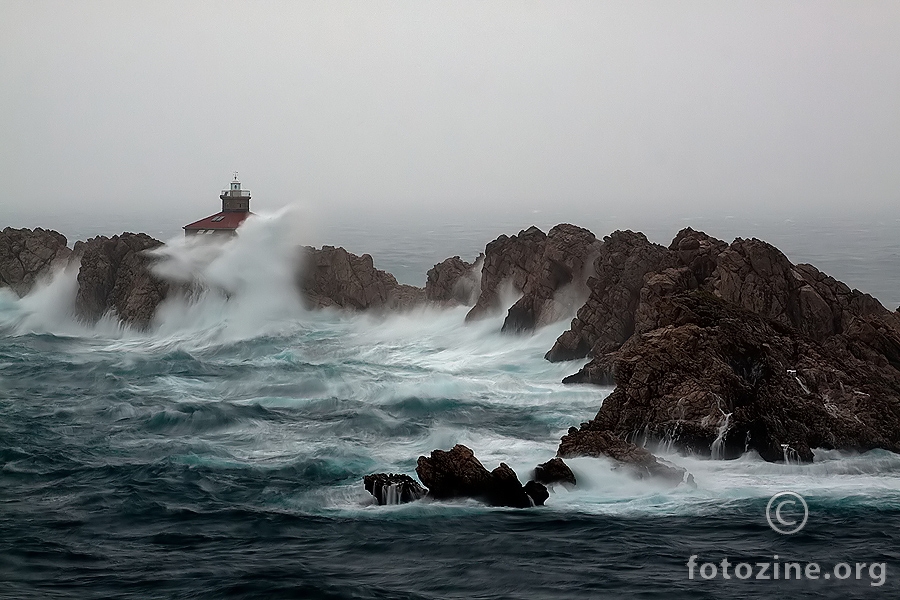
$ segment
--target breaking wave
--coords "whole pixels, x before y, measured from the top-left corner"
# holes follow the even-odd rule
[[[503,460],[524,479],[535,465],[552,457],[565,430],[593,417],[609,389],[559,383],[582,363],[548,363],[542,356],[568,324],[555,323],[526,336],[500,334],[503,314],[465,325],[466,307],[443,310],[423,308],[403,314],[377,315],[303,310],[293,286],[294,251],[303,236],[290,212],[250,219],[235,240],[213,247],[175,239],[161,251],[160,273],[174,280],[203,282],[206,291],[167,300],[148,332],[118,326],[112,316],[89,328],[72,320],[71,309],[77,283],[73,270],[61,271],[23,299],[0,293],[0,499],[5,502],[0,527],[12,560],[25,561],[28,552],[45,552],[56,575],[79,571],[79,555],[109,577],[126,577],[122,564],[139,565],[181,581],[176,568],[157,557],[160,547],[185,562],[199,549],[235,548],[219,558],[223,571],[195,575],[215,594],[217,578],[229,580],[243,563],[276,569],[259,540],[272,539],[271,552],[312,569],[271,576],[312,585],[310,595],[328,595],[312,583],[332,572],[324,561],[294,555],[298,548],[315,548],[334,565],[344,561],[357,581],[369,581],[387,597],[442,597],[441,591],[390,584],[364,568],[402,575],[401,563],[414,570],[419,551],[412,545],[379,550],[365,545],[403,534],[436,552],[433,539],[485,539],[484,553],[520,543],[511,553],[536,573],[540,560],[523,539],[524,532],[575,573],[595,560],[619,560],[614,547],[601,556],[572,556],[564,549],[588,531],[645,544],[655,536],[681,545],[707,517],[734,536],[765,536],[764,503],[774,492],[787,489],[803,493],[824,520],[870,511],[891,517],[900,499],[900,456],[881,451],[858,455],[818,451],[814,465],[770,464],[750,454],[732,462],[665,455],[694,474],[698,489],[672,489],[627,478],[604,460],[583,458],[570,461],[580,485],[570,492],[557,487],[544,508],[522,513],[468,502],[377,507],[362,487],[362,476],[379,470],[413,474],[418,455],[464,443],[490,468]],[[560,597],[591,596],[596,588],[552,578]],[[457,575],[434,580],[461,595],[477,593]],[[516,579],[475,573],[484,590]],[[550,598],[554,593],[538,580],[533,589]],[[65,542],[57,542],[59,528],[72,532]],[[348,539],[369,550],[357,556]],[[274,589],[253,579],[256,591]]]

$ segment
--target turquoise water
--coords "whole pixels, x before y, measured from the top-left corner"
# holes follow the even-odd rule
[[[380,471],[413,473],[417,456],[458,443],[469,445],[489,468],[506,461],[524,480],[535,465],[551,458],[565,429],[593,417],[608,389],[558,383],[582,362],[550,364],[541,358],[567,324],[557,323],[523,338],[499,334],[502,315],[464,326],[465,308],[385,316],[303,311],[291,289],[288,256],[297,235],[289,217],[262,218],[219,255],[176,245],[167,250],[166,271],[170,276],[195,276],[230,294],[211,293],[193,302],[169,301],[147,333],[123,329],[110,319],[88,328],[70,319],[75,275],[64,272],[23,300],[0,294],[0,582],[0,598],[278,598],[682,598],[859,597],[896,595],[900,522],[900,456],[880,451],[858,456],[819,451],[815,465],[768,464],[751,455],[730,462],[666,455],[695,474],[697,489],[671,489],[629,479],[598,458],[571,460],[580,485],[572,491],[557,488],[544,507],[528,510],[496,509],[470,502],[377,507],[361,485],[362,475]],[[886,563],[887,577],[876,587],[870,577],[810,581],[692,580],[686,563],[693,554],[705,562],[779,560]],[[770,495],[788,489],[801,493],[810,505],[809,524],[796,536],[781,536],[768,527],[764,513]],[[403,246],[381,263],[405,263]]]

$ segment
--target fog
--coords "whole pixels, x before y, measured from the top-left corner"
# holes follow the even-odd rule
[[[218,194],[236,170],[253,195],[253,210],[272,210],[297,202],[325,226],[338,221],[479,222],[544,213],[575,222],[700,216],[897,215],[900,176],[900,2],[635,2],[161,2],[55,2],[4,0],[0,5],[0,182],[0,226],[95,224],[110,234],[151,224],[166,231],[218,211]]]

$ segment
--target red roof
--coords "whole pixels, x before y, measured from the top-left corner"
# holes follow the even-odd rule
[[[254,214],[248,211],[225,211],[210,216],[182,227],[185,229],[226,229],[233,230],[238,228],[247,217]]]

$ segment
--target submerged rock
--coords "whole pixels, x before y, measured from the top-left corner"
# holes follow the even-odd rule
[[[375,497],[379,505],[392,505],[408,503],[424,498],[427,492],[421,485],[409,476],[404,474],[380,473],[364,476],[364,488]]]
[[[547,485],[552,485],[557,483],[561,483],[567,486],[575,486],[577,482],[574,474],[566,463],[561,458],[557,457],[538,465],[534,470],[533,477],[536,482]]]
[[[429,457],[422,456],[418,458],[416,472],[423,484],[429,488],[428,497],[438,500],[461,498],[473,498],[487,503],[493,506],[503,506],[521,508],[544,504],[546,488],[540,484],[533,481],[523,487],[514,471],[503,462],[491,472],[487,470],[468,447],[458,444],[448,451],[434,450]]]
[[[618,437],[607,431],[592,429],[593,423],[586,423],[581,429],[571,428],[561,441],[557,454],[562,458],[585,457],[602,457],[611,458],[630,474],[638,479],[650,478],[667,481],[675,485],[682,483],[694,485],[693,476],[685,470],[657,457],[647,450]]]
[[[122,322],[145,328],[150,322],[158,306],[167,295],[170,286],[151,272],[151,266],[157,259],[146,251],[162,246],[162,242],[142,233],[125,233],[109,238],[100,235],[85,242],[76,242],[72,256],[80,259],[75,310],[78,317],[90,323],[95,322],[107,312],[113,311]]]
[[[32,230],[7,227],[0,232],[0,287],[9,287],[20,297],[26,295],[40,278],[48,275],[54,267],[64,265],[71,254],[65,236],[55,231],[38,228]]]

